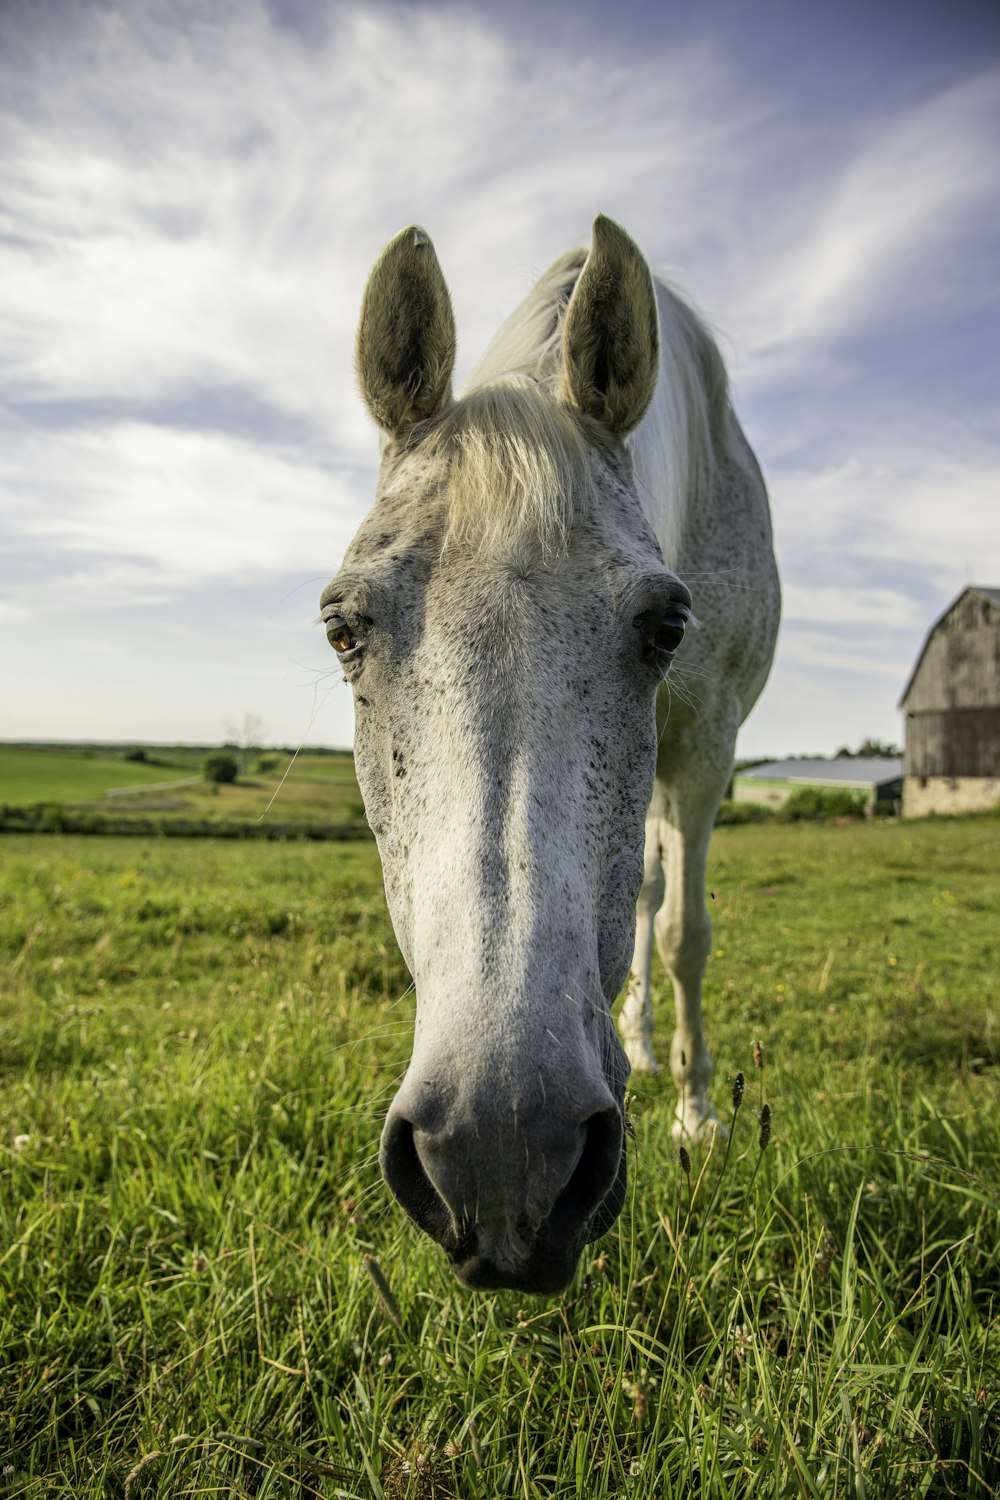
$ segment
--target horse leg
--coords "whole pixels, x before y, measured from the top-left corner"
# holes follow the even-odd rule
[[[661,827],[663,820],[656,806],[656,795],[646,823],[644,877],[637,905],[636,936],[627,992],[619,1017],[618,1026],[624,1049],[633,1070],[640,1073],[654,1073],[660,1070],[652,1046],[651,972],[654,919],[664,897],[665,882],[662,861]]]
[[[671,1070],[679,1096],[673,1131],[678,1140],[694,1138],[717,1126],[717,1117],[707,1093],[713,1069],[702,1023],[702,980],[711,945],[712,922],[706,907],[705,890],[708,847],[716,811],[728,778],[719,775],[687,780],[670,787],[668,816],[661,823],[661,838],[666,864],[666,900],[655,921],[656,941],[675,990],[676,1027],[671,1049]]]

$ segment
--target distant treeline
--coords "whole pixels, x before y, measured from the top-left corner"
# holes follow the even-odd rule
[[[206,756],[222,748],[257,757],[274,757],[277,764],[282,757],[290,760],[303,753],[309,756],[354,759],[350,749],[315,746],[292,747],[286,746],[238,747],[231,741],[205,745],[182,744],[144,744],[131,742],[61,742],[0,740],[0,747],[12,750],[37,751],[80,759],[101,759],[119,757],[125,761],[166,768],[198,770]]]

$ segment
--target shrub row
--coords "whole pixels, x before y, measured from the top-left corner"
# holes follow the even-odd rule
[[[717,824],[744,824],[764,821],[795,822],[802,821],[819,822],[843,817],[860,818],[866,816],[869,804],[866,795],[862,792],[844,788],[827,788],[804,786],[792,793],[783,805],[773,808],[760,804],[737,802],[726,800],[721,804],[716,820]],[[884,809],[876,809],[880,814]]]
[[[243,822],[185,818],[161,818],[115,815],[76,810],[54,802],[42,802],[22,806],[0,805],[0,833],[58,833],[228,839],[346,841],[369,839],[373,837],[369,828],[362,822],[332,825],[312,823]]]

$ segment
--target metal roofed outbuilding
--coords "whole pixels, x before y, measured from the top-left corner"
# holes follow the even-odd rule
[[[899,757],[842,757],[834,759],[789,759],[748,768],[735,774],[733,782],[733,801],[781,807],[795,791],[804,786],[858,790],[867,793],[870,807],[897,802],[901,794],[903,762]]]

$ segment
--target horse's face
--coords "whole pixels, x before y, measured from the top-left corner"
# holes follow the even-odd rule
[[[324,619],[355,693],[357,771],[370,823],[377,836],[394,930],[415,982],[417,1010],[413,1056],[382,1133],[383,1174],[406,1211],[444,1247],[464,1283],[551,1293],[568,1283],[582,1245],[608,1227],[622,1206],[625,1182],[623,1100],[628,1068],[609,1011],[628,971],[643,864],[643,829],[655,764],[655,692],[683,629],[688,593],[665,567],[632,490],[629,460],[617,444],[579,435],[589,472],[569,465],[564,480],[587,491],[569,498],[557,544],[541,547],[531,526],[474,536],[451,533],[456,461],[430,434],[379,411],[384,426],[407,437],[386,444],[378,501],[322,599]],[[426,270],[431,247],[410,234],[388,250]],[[551,399],[523,391],[511,397],[509,419],[516,423],[519,403]],[[362,318],[361,378],[370,396]]]

